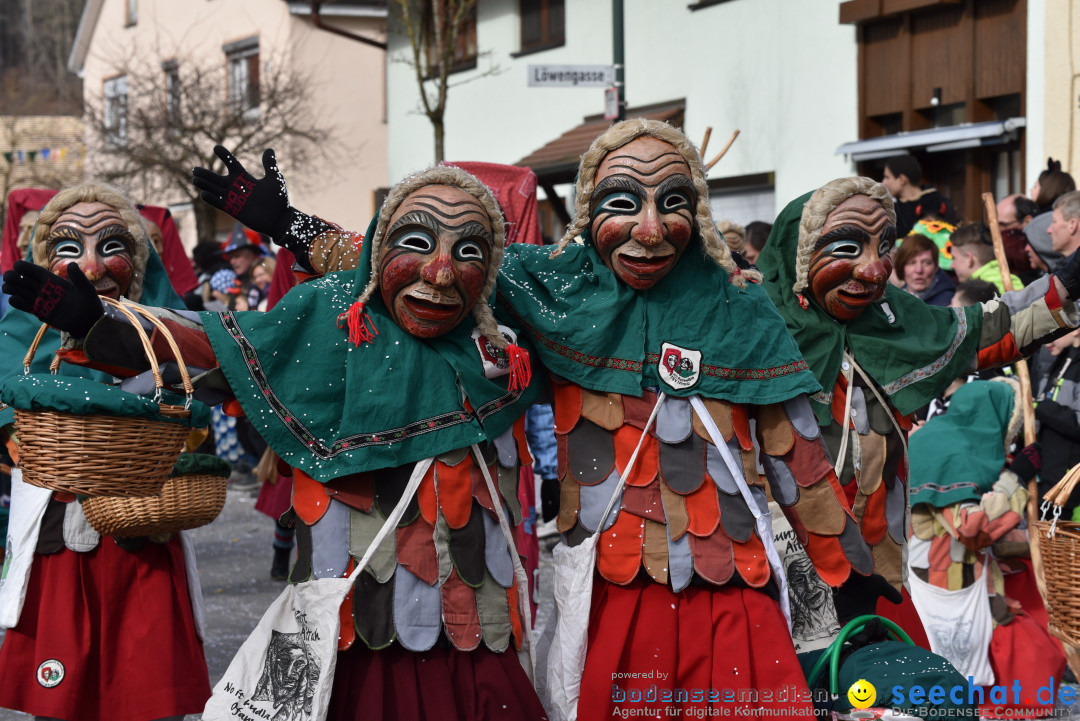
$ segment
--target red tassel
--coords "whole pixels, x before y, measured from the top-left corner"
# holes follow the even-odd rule
[[[807,310],[809,306],[808,302],[804,296],[805,295],[801,294],[797,294],[798,303],[803,310]]]
[[[522,392],[531,381],[531,364],[528,352],[514,344],[509,344],[506,349],[510,367],[510,373],[508,389],[512,392]]]
[[[374,337],[378,332],[373,323],[364,313],[363,304],[357,301],[344,313],[337,317],[337,328],[343,328],[343,319],[348,328],[349,340],[355,347],[365,342],[373,343]]]

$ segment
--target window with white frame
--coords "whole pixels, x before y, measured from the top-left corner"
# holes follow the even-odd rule
[[[126,75],[105,79],[103,92],[104,100],[104,115],[105,141],[107,146],[124,146],[127,141],[127,105],[128,79]]]
[[[163,62],[162,67],[165,77],[164,82],[166,115],[169,126],[179,126],[180,118],[181,92],[178,65],[176,60]]]
[[[231,108],[247,117],[258,116],[260,102],[259,81],[259,39],[255,37],[222,46],[227,58],[228,78],[228,101]]]

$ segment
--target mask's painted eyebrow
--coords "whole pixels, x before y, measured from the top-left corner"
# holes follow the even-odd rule
[[[842,225],[820,236],[814,247],[814,251],[818,250],[832,242],[839,240],[853,240],[868,245],[871,241],[871,237],[867,231],[855,225]]]
[[[659,154],[651,158],[641,158],[625,153],[612,155],[610,168],[624,168],[644,177],[651,176],[673,164],[685,161],[679,153],[673,150]],[[647,166],[660,162],[667,158],[671,158],[657,167],[646,170],[629,165],[626,161],[630,161]]]
[[[460,238],[478,237],[484,239],[490,247],[494,245],[494,240],[492,232],[480,222],[472,221],[457,229],[450,228],[450,230],[457,230]]]
[[[471,198],[467,200],[449,201],[433,195],[418,195],[413,196],[414,204],[422,207],[447,220],[453,220],[464,216],[470,213],[476,213],[484,217],[488,216],[482,205],[476,200]],[[422,202],[421,200],[435,201],[438,205]],[[452,212],[459,208],[465,208],[460,212]]]
[[[597,183],[593,191],[591,198],[591,206],[594,207],[602,200],[603,195],[614,190],[622,190],[643,198],[646,193],[644,186],[637,180],[624,175],[612,175]]]
[[[438,234],[441,228],[441,224],[433,217],[428,213],[424,211],[415,210],[407,213],[397,220],[387,231],[386,235],[389,236],[401,228],[412,225],[419,225],[429,230],[434,234]]]
[[[656,195],[658,198],[674,190],[685,190],[690,192],[692,198],[696,198],[696,191],[692,179],[688,176],[680,174],[670,176],[661,182],[657,188]]]

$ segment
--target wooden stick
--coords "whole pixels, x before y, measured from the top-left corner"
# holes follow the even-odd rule
[[[707,126],[702,143],[699,150],[699,154],[703,157],[705,153],[713,130],[712,126]]]
[[[736,129],[733,133],[731,137],[721,151],[710,161],[706,165],[706,173],[713,168],[726,153],[729,150],[733,143],[740,133],[740,130]]]
[[[1027,487],[1029,497],[1026,509],[1030,553],[1038,590],[1045,606],[1047,598],[1047,590],[1045,580],[1045,571],[1037,538],[1031,535],[1037,532],[1035,524],[1038,519],[1038,489],[1036,480],[1032,478]],[[982,195],[995,254],[1005,290],[1009,291],[1013,290],[1012,281],[1005,254],[993,194],[988,192]],[[1031,391],[1030,377],[1026,361],[1022,359],[1015,364],[1021,388],[1024,424],[1024,437],[1026,445],[1036,442],[1034,406]],[[1075,675],[1080,673],[1080,651],[1065,642],[1061,643],[1068,665]]]

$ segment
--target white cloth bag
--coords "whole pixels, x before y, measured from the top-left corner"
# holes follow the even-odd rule
[[[41,523],[52,492],[47,489],[33,486],[23,481],[21,468],[13,467],[11,475],[11,506],[7,536],[5,540],[6,556],[3,571],[0,575],[0,629],[14,628],[18,622],[24,602],[35,549],[37,545]]]
[[[993,685],[996,681],[987,656],[994,627],[984,575],[969,587],[953,591],[939,588],[921,580],[915,573],[908,573],[910,595],[929,637],[932,651],[948,660],[964,678],[972,677],[974,685]],[[993,562],[988,556],[987,563]]]
[[[264,718],[279,721],[325,721],[333,685],[340,625],[339,609],[357,577],[366,568],[379,546],[395,528],[434,459],[429,458],[417,463],[400,500],[349,577],[314,580],[288,586],[267,610],[252,633],[240,648],[223,677],[216,685],[203,713],[205,721],[236,721],[253,718]]]
[[[554,575],[553,588],[556,604],[541,636],[538,653],[536,689],[549,715],[556,721],[576,721],[582,676],[585,662],[596,550],[599,537],[636,461],[645,438],[652,426],[666,395],[660,393],[637,445],[608,503],[595,533],[574,548],[559,543],[553,550]]]

